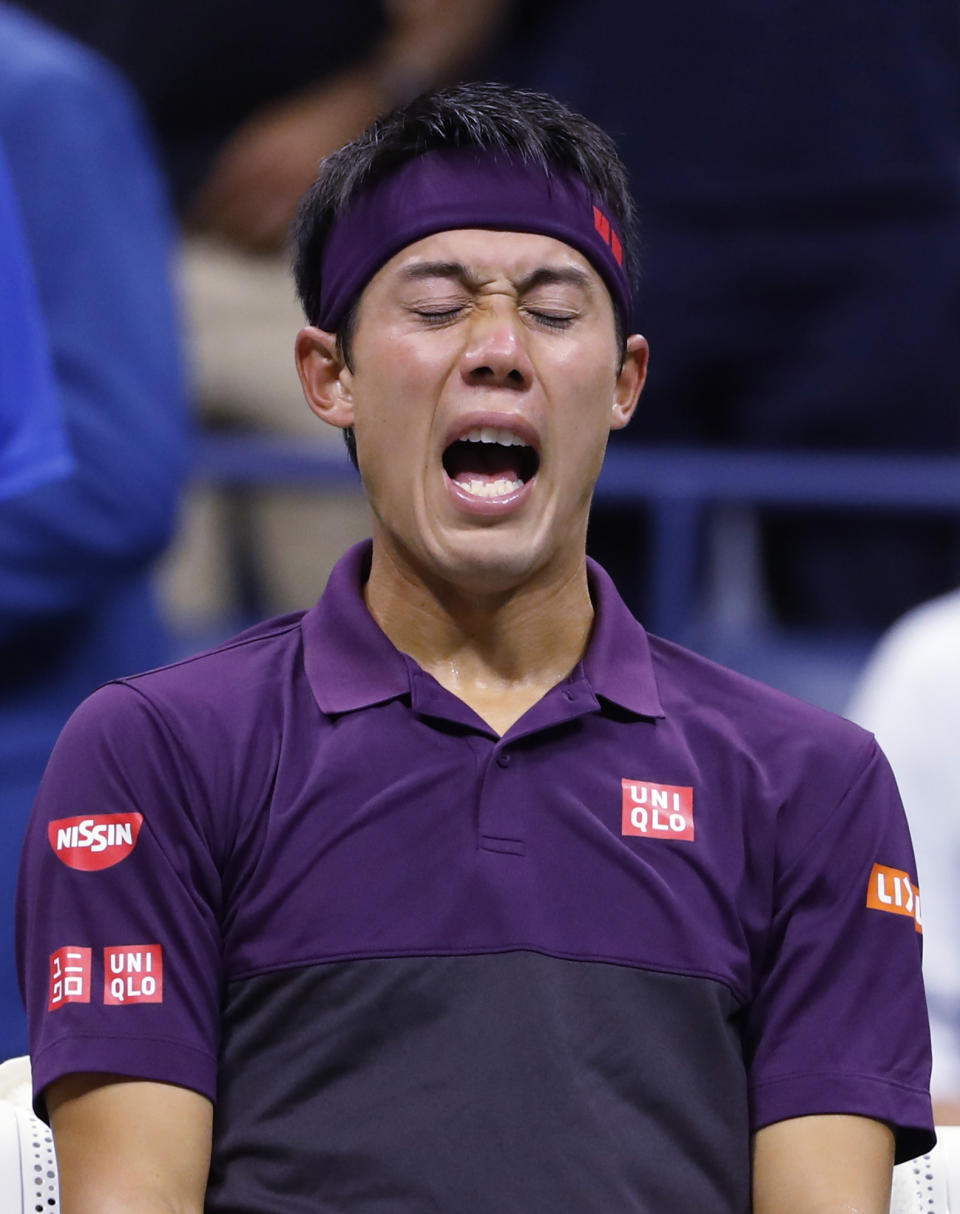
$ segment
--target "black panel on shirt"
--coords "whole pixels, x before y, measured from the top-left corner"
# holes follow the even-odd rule
[[[748,1108],[735,999],[722,984],[610,964],[561,960],[527,951],[484,955],[355,960],[275,972],[231,983],[227,990],[208,1212],[415,1214],[663,1214],[668,1210],[724,1214],[747,1214],[749,1207]]]

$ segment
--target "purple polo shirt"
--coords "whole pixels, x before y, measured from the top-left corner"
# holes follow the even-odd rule
[[[208,1211],[476,1212],[750,1211],[750,1132],[776,1120],[811,1113],[859,1113],[893,1125],[900,1160],[930,1148],[929,1042],[920,974],[920,916],[913,857],[895,784],[871,734],[644,633],[599,567],[590,567],[596,619],[585,659],[501,737],[388,641],[362,603],[370,547],[361,545],[342,559],[315,609],[262,624],[210,653],[101,688],[73,715],[52,756],[29,831],[19,893],[19,948],[30,1023],[36,1094],[66,1072],[105,1071],[185,1085],[216,1101]]]

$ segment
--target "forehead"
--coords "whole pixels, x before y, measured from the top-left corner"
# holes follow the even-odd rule
[[[410,272],[430,265],[451,267],[461,266],[471,279],[484,283],[505,279],[516,285],[541,270],[575,270],[568,280],[589,293],[607,293],[603,280],[585,256],[571,246],[555,238],[543,234],[483,229],[453,229],[432,234],[405,247],[386,262],[367,284],[367,289],[418,280],[418,276]]]

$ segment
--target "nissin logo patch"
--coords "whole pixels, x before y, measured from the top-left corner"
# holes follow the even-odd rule
[[[52,821],[48,826],[48,839],[53,850],[60,860],[69,867],[82,871],[99,871],[116,865],[128,857],[136,845],[143,819],[140,813],[129,813],[68,818]]]
[[[622,835],[637,836],[659,839],[694,840],[693,787],[656,784],[639,780],[622,779]]]

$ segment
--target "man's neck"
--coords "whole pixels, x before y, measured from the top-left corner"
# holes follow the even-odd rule
[[[468,594],[444,582],[428,582],[390,559],[380,559],[375,547],[371,574],[365,589],[366,602],[376,622],[399,650],[408,654],[443,686],[466,703],[500,735],[575,667],[585,651],[593,619],[584,560],[563,578],[532,582],[510,592],[493,595]]]

